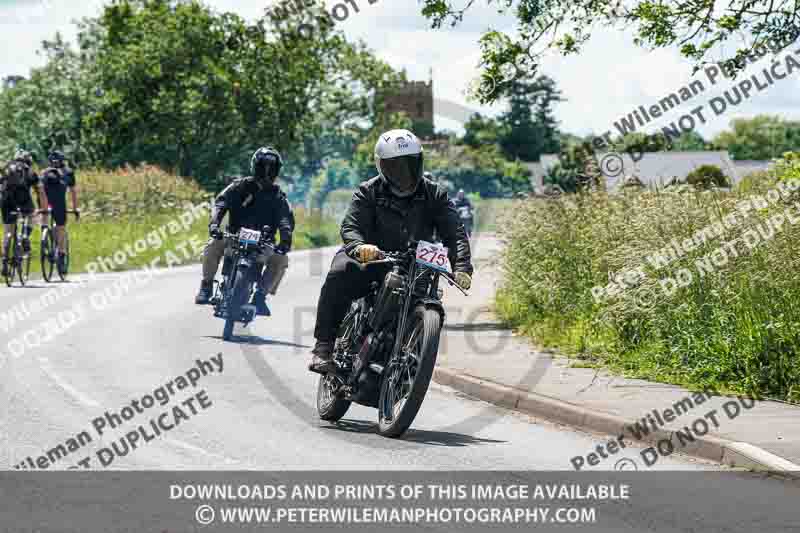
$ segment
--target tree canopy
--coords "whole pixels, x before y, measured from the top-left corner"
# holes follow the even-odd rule
[[[502,2],[485,0],[486,4],[516,16],[516,27],[507,32],[492,30],[485,32],[481,39],[483,69],[476,94],[482,103],[494,101],[501,97],[506,85],[519,76],[535,73],[544,54],[551,50],[564,55],[579,53],[598,28],[613,27],[632,33],[635,44],[649,48],[676,48],[698,68],[707,62],[729,61],[730,71],[741,70],[748,59],[776,50],[795,40],[800,33],[800,5],[794,0],[726,0],[718,3],[713,0],[636,0],[625,3],[614,0],[506,0]],[[422,12],[436,29],[444,24],[457,25],[465,18],[476,0],[468,0],[462,8],[441,0],[423,0]]]

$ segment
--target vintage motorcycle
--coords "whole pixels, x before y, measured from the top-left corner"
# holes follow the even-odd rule
[[[238,233],[223,232],[222,236],[227,241],[222,271],[223,280],[215,285],[211,303],[214,309],[214,316],[225,320],[223,331],[223,340],[231,340],[236,322],[240,322],[246,327],[256,317],[256,306],[250,303],[254,288],[261,273],[262,266],[258,259],[262,254],[270,255],[277,252],[274,241],[274,229],[265,225],[262,231],[241,228]]]
[[[382,259],[365,264],[364,268],[375,268],[381,265],[390,268],[382,283],[373,283],[369,295],[353,303],[338,332],[333,355],[336,369],[320,377],[317,392],[317,407],[320,418],[327,421],[336,421],[343,417],[353,402],[378,409],[378,433],[386,437],[400,437],[410,427],[424,400],[435,366],[445,314],[439,282],[442,277],[467,295],[455,282],[448,257],[448,250],[443,245],[422,241],[410,244],[406,252],[384,253]]]

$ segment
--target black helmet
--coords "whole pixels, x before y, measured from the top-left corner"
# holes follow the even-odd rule
[[[63,152],[56,150],[51,152],[48,156],[48,160],[50,164],[54,167],[59,168],[64,165],[64,161],[67,159]]]
[[[15,154],[14,160],[22,162],[30,166],[34,163],[33,162],[32,154],[28,151],[23,149],[19,149]]]
[[[250,167],[250,173],[259,181],[265,181],[274,182],[279,174],[283,163],[281,156],[278,151],[269,146],[260,148],[255,152],[251,158]]]

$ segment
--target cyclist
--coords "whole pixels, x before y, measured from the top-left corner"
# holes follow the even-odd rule
[[[66,196],[67,190],[70,191],[72,206],[78,220],[80,216],[75,171],[66,165],[66,156],[61,152],[56,150],[49,154],[48,159],[50,166],[42,172],[41,181],[55,224],[55,235],[57,255],[57,263],[59,272],[64,273],[66,252],[65,239],[65,228],[67,219]],[[46,216],[42,221],[43,226],[47,224]]]
[[[268,258],[262,258],[266,265],[253,299],[258,315],[269,316],[270,311],[266,303],[266,293],[274,295],[288,267],[288,258],[285,254],[290,251],[295,220],[286,196],[276,183],[283,162],[279,152],[270,147],[261,147],[252,155],[250,166],[251,176],[237,179],[216,197],[209,226],[210,239],[203,253],[203,277],[200,289],[195,300],[196,304],[207,304],[212,296],[213,281],[220,262],[225,252],[225,244],[221,237],[220,225],[226,213],[231,212],[228,227],[229,233],[236,233],[242,227],[259,231],[266,225],[280,232],[280,242],[275,253]]]
[[[33,169],[33,159],[31,153],[24,150],[18,150],[13,160],[6,165],[0,177],[0,188],[2,219],[4,226],[4,234],[2,246],[2,273],[5,277],[8,273],[9,244],[17,221],[17,210],[21,211],[24,217],[29,221],[34,212],[34,207],[31,189],[35,189],[37,194],[37,202],[41,210],[46,204],[38,177]],[[30,234],[33,227],[28,223],[27,234],[23,236],[22,246],[25,253],[30,253]]]

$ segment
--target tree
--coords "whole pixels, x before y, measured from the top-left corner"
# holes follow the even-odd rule
[[[499,140],[500,145],[508,158],[526,161],[537,161],[543,153],[556,153],[560,147],[560,137],[553,109],[555,103],[563,100],[554,80],[546,76],[540,76],[530,80],[514,80],[507,89],[510,109],[500,117],[500,122],[505,126],[503,134]]]
[[[235,14],[215,11],[196,0],[118,0],[105,6],[99,16],[80,22],[77,51],[58,39],[45,43],[46,66],[33,70],[30,78],[0,92],[0,146],[5,152],[20,144],[35,148],[78,146],[85,159],[110,167],[147,161],[192,177],[214,189],[223,175],[246,173],[250,154],[262,144],[271,144],[281,150],[289,163],[286,168],[300,180],[296,189],[307,191],[312,176],[316,174],[327,157],[350,157],[360,141],[359,128],[369,128],[370,108],[374,91],[398,78],[392,69],[369,53],[364,44],[350,44],[330,26],[320,26],[311,36],[292,31],[279,31],[262,18],[251,25]],[[315,15],[312,9],[295,13],[283,22],[289,25]]]
[[[734,119],[731,123],[731,130],[720,133],[713,140],[714,145],[729,152],[732,158],[736,160],[745,160],[749,159],[764,160],[775,158],[788,151],[797,151],[800,147],[800,122],[787,121],[777,116],[761,115],[748,119]]]
[[[465,132],[460,142],[473,148],[489,144],[498,144],[501,138],[506,136],[505,125],[500,123],[497,119],[490,117],[485,117],[478,113],[474,113],[464,125]]]
[[[490,29],[480,38],[483,68],[476,93],[482,103],[492,102],[501,96],[509,81],[519,76],[535,73],[543,56],[550,50],[566,55],[580,52],[597,27],[623,28],[632,34],[636,45],[651,48],[677,47],[683,56],[693,61],[696,68],[710,59],[724,54],[731,72],[741,70],[747,61],[774,51],[794,41],[800,33],[800,26],[797,21],[800,8],[795,1],[729,0],[723,3],[706,0],[638,0],[628,3],[605,0],[555,0],[544,2],[537,0],[509,0],[501,4],[487,0],[487,4],[516,15],[517,26],[506,33]],[[467,2],[463,9],[443,0],[424,0],[422,11],[436,29],[447,23],[455,25],[461,22],[474,1]]]
[[[688,174],[686,178],[686,183],[701,189],[709,189],[712,187],[727,187],[730,185],[728,179],[720,168],[714,165],[702,165]]]

